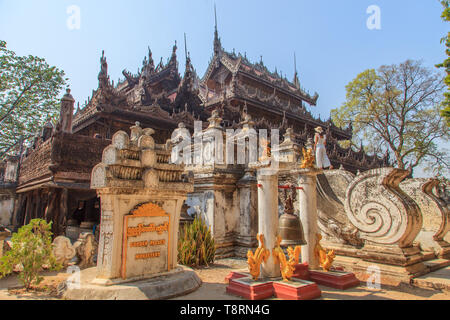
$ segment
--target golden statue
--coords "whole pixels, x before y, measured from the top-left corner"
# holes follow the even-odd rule
[[[266,150],[266,154],[263,154],[259,159],[259,161],[263,161],[271,158],[271,148],[269,147],[269,143],[267,139],[261,138],[260,142],[262,150]]]
[[[248,260],[247,260],[250,273],[255,281],[258,280],[260,273],[260,267],[262,263],[263,262],[267,262],[268,259],[270,255],[270,251],[269,250],[265,248],[264,239],[264,235],[258,233],[257,238],[260,243],[260,245],[254,254],[251,250],[248,251],[247,256]]]
[[[322,238],[322,237],[319,233],[317,236],[317,243],[314,252],[319,261],[320,266],[322,267],[323,271],[328,272],[330,271],[332,264],[334,260],[335,256],[334,250],[333,250],[326,252],[326,250],[321,246],[320,242]]]
[[[287,252],[288,252],[289,260],[290,261],[292,260],[295,266],[299,264],[299,260],[301,252],[301,246],[297,246],[293,249],[292,247],[288,247]]]
[[[295,270],[295,266],[299,263],[299,258],[301,251],[301,247],[299,246],[295,247],[295,250],[291,247],[288,248],[289,261],[287,261],[286,257],[280,245],[282,240],[281,236],[277,236],[277,246],[273,249],[272,253],[275,259],[275,262],[280,264],[282,277],[283,277],[283,281],[289,281],[292,277]]]
[[[314,167],[315,161],[315,157],[313,154],[313,150],[309,148],[306,150],[304,147],[302,150],[303,158],[300,168],[303,169],[315,168]]]

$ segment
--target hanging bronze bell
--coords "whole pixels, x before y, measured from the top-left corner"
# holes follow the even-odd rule
[[[296,215],[292,214],[283,214],[279,220],[279,234],[282,238],[281,246],[285,247],[289,246],[306,245],[307,243],[304,234],[303,228],[301,224],[300,220]]]
[[[282,239],[281,246],[291,246],[306,245],[307,243],[304,236],[304,232],[300,220],[294,213],[293,198],[289,195],[286,200],[285,205],[285,213],[280,217],[279,222],[279,234]]]

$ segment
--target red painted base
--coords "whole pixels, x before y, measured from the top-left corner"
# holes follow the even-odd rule
[[[231,272],[225,279],[225,283],[228,283],[229,285],[230,280],[243,278],[251,276],[247,273],[235,272]]]
[[[360,282],[353,273],[349,273],[337,271],[323,272],[325,271],[316,271],[310,270],[309,272],[311,280],[319,284],[330,287],[343,290],[354,287],[359,286]]]
[[[280,299],[287,300],[308,300],[315,299],[321,297],[321,291],[317,285],[313,282],[302,280],[292,280],[288,282],[278,281],[273,283],[274,291],[276,297]]]
[[[295,269],[293,274],[293,278],[295,278],[305,280],[310,280],[309,267],[308,263],[302,263],[304,264],[299,264],[295,266]]]
[[[260,281],[255,281],[251,278],[242,278],[238,279],[231,279],[229,284],[226,290],[227,293],[239,296],[249,300],[261,300],[273,297],[274,292],[273,287],[273,282],[269,281],[268,282]]]

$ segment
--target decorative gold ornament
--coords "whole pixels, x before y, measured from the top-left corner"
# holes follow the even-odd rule
[[[321,246],[320,242],[322,238],[322,237],[319,233],[317,236],[317,244],[316,244],[314,252],[319,261],[320,266],[322,267],[323,271],[328,272],[330,271],[332,264],[334,260],[335,256],[334,250],[333,250],[326,252],[326,250]]]
[[[270,251],[269,250],[265,248],[264,237],[264,235],[258,233],[257,238],[260,243],[260,245],[254,254],[251,250],[248,251],[247,256],[248,260],[247,260],[250,273],[255,281],[259,279],[260,273],[260,269],[262,262],[267,262],[268,259],[270,255]]]
[[[289,260],[289,261],[293,260],[291,261],[295,264],[293,265],[297,265],[299,264],[299,260],[301,252],[301,246],[297,246],[293,249],[292,247],[288,247],[287,252],[288,252]]]
[[[280,245],[282,240],[281,236],[277,236],[277,246],[273,249],[272,253],[275,259],[275,262],[280,264],[281,273],[284,281],[289,281],[292,277],[295,270],[295,266],[299,263],[299,258],[301,251],[301,246],[296,246],[294,250],[291,246],[287,249],[289,257],[289,261],[287,261],[286,257]]]
[[[315,157],[313,154],[313,150],[311,149],[307,149],[303,148],[302,151],[303,157],[300,168],[303,169],[305,169],[314,168],[315,162]]]
[[[261,138],[260,142],[262,150],[266,150],[265,154],[262,155],[259,159],[259,161],[262,161],[267,160],[271,158],[271,149],[269,145],[269,143],[267,139]]]

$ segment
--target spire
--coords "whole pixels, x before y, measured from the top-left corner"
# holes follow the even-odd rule
[[[294,69],[295,73],[294,74],[294,78],[293,82],[295,86],[299,89],[300,89],[300,83],[298,77],[297,69],[296,58],[296,54],[294,51]]]
[[[109,81],[108,72],[108,67],[107,60],[105,56],[104,49],[102,52],[102,56],[100,59],[101,68],[100,72],[98,76],[99,84],[99,88],[103,88],[107,86]]]
[[[150,67],[151,65],[152,70],[154,67],[154,61],[152,57],[152,52],[150,48],[150,46],[148,46],[148,50],[149,62],[148,60]]]
[[[143,66],[141,72],[142,75],[148,78],[154,71],[155,68],[151,50],[149,46],[148,47],[148,60],[147,57],[144,57]],[[139,71],[138,69],[138,73],[139,75]]]
[[[177,57],[176,53],[178,48],[177,46],[177,42],[175,39],[175,44],[174,44],[171,58],[169,62],[170,65],[177,65]]]
[[[187,61],[188,58],[187,43],[186,37],[186,33],[184,33],[184,37],[185,51],[185,55]]]
[[[217,19],[216,8],[216,4],[214,4],[215,23],[214,41],[214,54],[218,56],[222,48],[220,39],[218,35]]]
[[[175,45],[174,43],[172,54],[172,58],[175,57],[176,59],[176,52],[178,47],[177,46],[177,42],[175,39]]]

